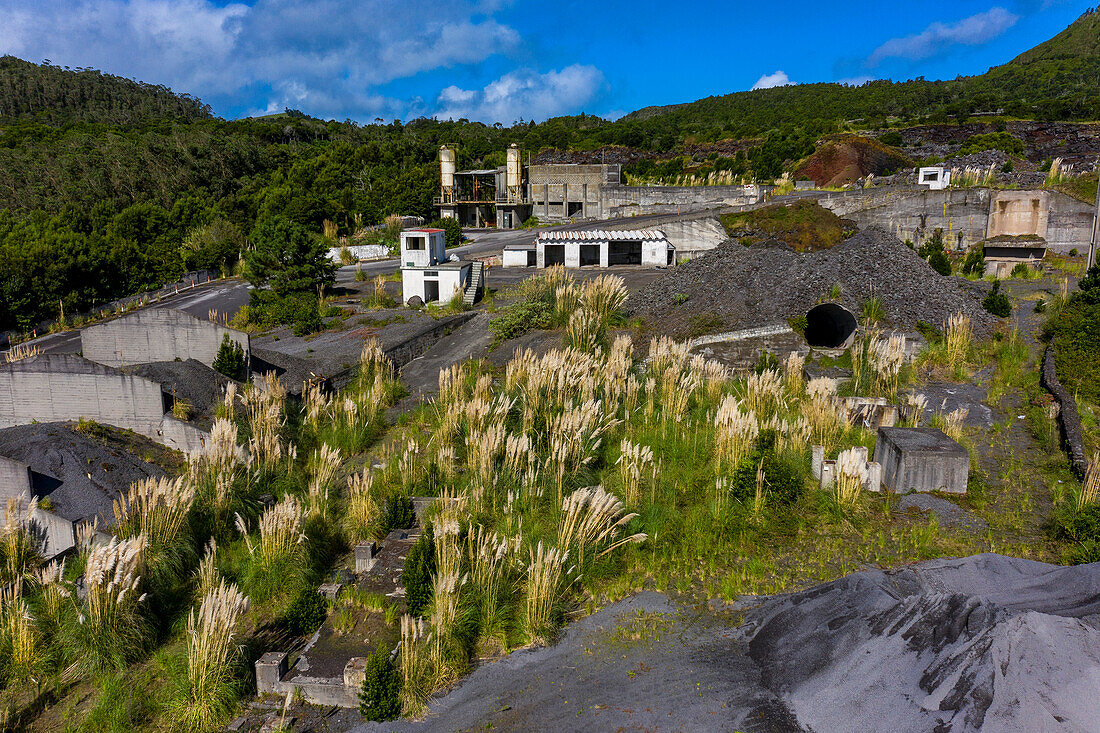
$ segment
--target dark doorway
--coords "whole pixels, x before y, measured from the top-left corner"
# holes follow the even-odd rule
[[[828,348],[846,348],[851,342],[858,325],[857,318],[849,311],[836,303],[826,303],[814,307],[807,314],[807,321],[805,336],[808,344],[813,347]]]
[[[527,267],[537,267],[537,251],[533,249],[527,251]]]
[[[425,280],[424,282],[425,302],[431,302],[439,300],[439,284],[437,280]]]
[[[580,266],[600,266],[600,245],[579,245]]]
[[[608,262],[609,266],[618,265],[642,265],[642,243],[639,241],[614,241],[609,244]]]
[[[560,244],[558,245],[544,245],[544,266],[548,267],[554,265],[565,265],[565,246]]]
[[[583,214],[583,202],[567,202],[567,217],[571,217],[578,216]]]

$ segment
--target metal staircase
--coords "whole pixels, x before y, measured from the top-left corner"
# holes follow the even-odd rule
[[[483,284],[483,279],[484,263],[481,261],[473,261],[471,269],[470,280],[467,287],[464,292],[463,301],[467,306],[471,306],[475,304],[478,293],[481,289]]]

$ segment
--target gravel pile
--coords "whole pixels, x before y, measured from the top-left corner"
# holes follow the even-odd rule
[[[211,413],[216,405],[220,403],[227,383],[233,381],[199,361],[192,359],[184,361],[160,362],[137,365],[130,369],[133,373],[161,384],[165,391],[179,399],[187,400],[195,409],[204,414]]]
[[[969,316],[978,334],[987,334],[995,320],[981,308],[984,286],[955,277],[943,277],[894,236],[879,228],[870,228],[828,250],[800,255],[778,241],[750,249],[730,241],[704,256],[670,270],[665,276],[630,297],[625,308],[633,315],[646,317],[656,329],[683,337],[701,318],[709,320],[708,331],[737,330],[782,323],[804,314],[815,305],[828,300],[835,284],[840,286],[839,302],[859,318],[864,301],[873,294],[882,297],[887,325],[912,330],[920,320],[939,327],[957,311]]]

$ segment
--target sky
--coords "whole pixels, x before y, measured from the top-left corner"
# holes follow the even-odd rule
[[[860,84],[870,79],[940,79],[980,73],[1057,34],[1097,0],[914,1],[906,3],[859,0],[833,4],[803,0],[732,2],[716,0],[562,0],[554,1],[501,0],[0,0],[0,53],[61,66],[87,67],[164,86],[201,98],[221,117],[234,118],[297,109],[317,117],[366,123],[425,116],[504,123],[584,112],[614,119],[634,109],[783,84],[828,81]]]

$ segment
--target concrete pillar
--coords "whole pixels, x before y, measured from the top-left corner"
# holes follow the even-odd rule
[[[580,244],[577,242],[567,242],[565,245],[565,266],[568,268],[580,268]]]
[[[820,482],[820,488],[825,489],[831,489],[835,482],[836,462],[832,460],[822,461],[821,467]]]
[[[281,692],[280,687],[281,678],[288,672],[288,652],[268,652],[255,662],[257,694],[268,694]]]
[[[588,184],[584,183],[582,186],[582,217],[588,218]]]
[[[568,186],[568,182],[563,182],[562,187],[562,204],[563,208],[562,213],[562,220],[569,220],[569,209]]]
[[[814,444],[811,448],[811,468],[814,479],[821,481],[822,467],[825,451],[823,446]]]
[[[376,542],[370,541],[360,543],[356,546],[354,551],[355,557],[355,573],[361,573],[369,572],[374,566],[376,561],[377,547]]]
[[[609,265],[609,242],[605,241],[599,244],[600,250],[600,266],[606,269]]]
[[[876,462],[867,462],[867,477],[864,488],[868,491],[879,493],[881,489],[882,475],[882,465]]]
[[[544,214],[543,219],[545,220],[549,219],[549,204],[550,206],[549,197],[550,199],[549,188],[550,188],[549,183],[546,183],[544,187],[545,191],[544,198]]]
[[[862,461],[866,462],[868,459],[868,449],[864,446],[856,446],[852,448],[859,456]]]

